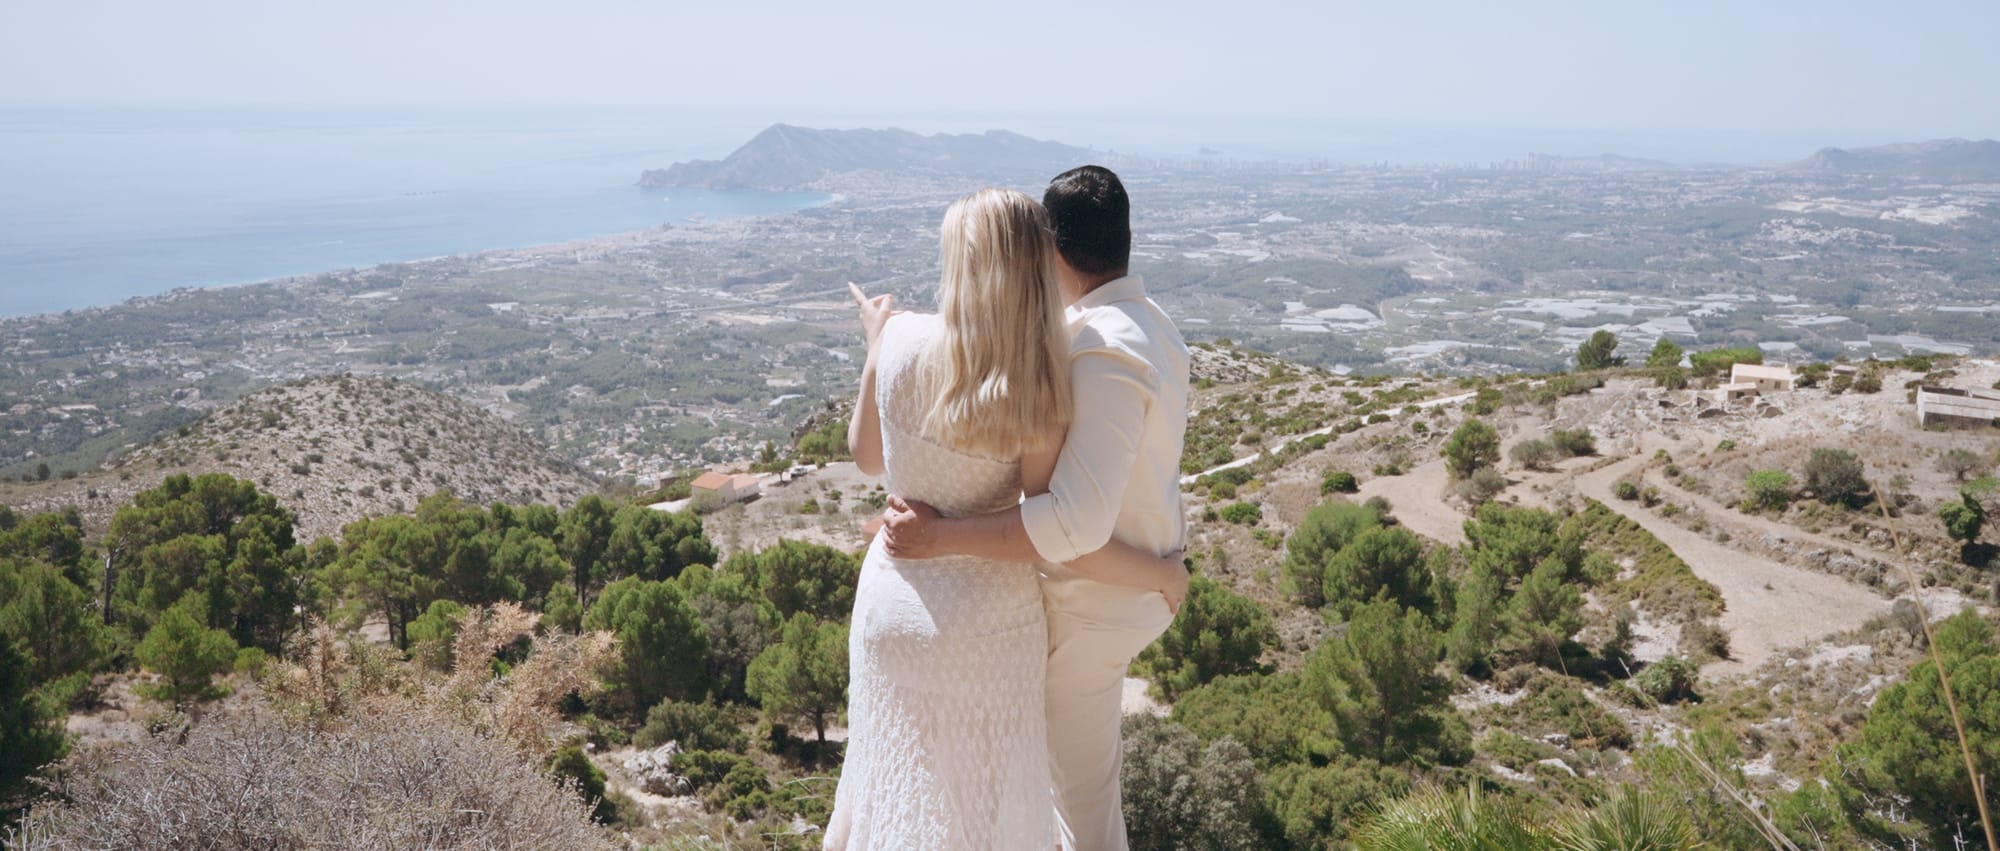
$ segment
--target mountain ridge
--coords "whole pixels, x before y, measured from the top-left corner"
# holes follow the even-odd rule
[[[1950,138],[1853,148],[1827,147],[1792,165],[1790,170],[1829,173],[1880,174],[1943,181],[1972,181],[2000,179],[2000,142],[1992,139],[1976,140]]]
[[[898,128],[818,129],[780,123],[768,127],[721,160],[690,160],[641,173],[638,184],[646,188],[754,189],[780,191],[806,189],[826,175],[854,171],[873,171],[894,174],[963,177],[1003,177],[1024,174],[1045,179],[1051,171],[1079,164],[1092,154],[1088,149],[1029,137],[1003,129],[974,134],[934,134],[926,136]]]

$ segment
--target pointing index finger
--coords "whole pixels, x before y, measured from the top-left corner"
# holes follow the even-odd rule
[[[854,283],[850,281],[847,285],[853,300],[859,305],[865,307],[867,304],[867,298],[861,289]]]

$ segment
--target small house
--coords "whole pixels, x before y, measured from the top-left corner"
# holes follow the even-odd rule
[[[1796,386],[1796,375],[1788,365],[1769,366],[1758,364],[1734,363],[1731,368],[1729,385],[1754,384],[1759,393],[1794,390]]]
[[[710,471],[702,474],[691,482],[690,487],[691,495],[698,498],[705,494],[713,494],[721,504],[736,501],[733,477],[727,474]]]
[[[1721,385],[1717,389],[1718,401],[1731,402],[1753,398],[1759,396],[1762,388],[1759,383],[1752,381],[1734,382]]]
[[[2000,425],[2000,398],[1987,391],[1972,391],[1942,387],[1918,387],[1915,398],[1919,426],[1929,426],[1935,424],[1981,425],[1988,424]]]

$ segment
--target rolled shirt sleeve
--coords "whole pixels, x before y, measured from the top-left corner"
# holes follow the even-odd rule
[[[1053,562],[1066,562],[1103,547],[1110,541],[1133,470],[1157,385],[1157,371],[1143,359],[1115,348],[1094,348],[1072,354],[1073,420],[1046,494],[1028,498],[1021,504],[1021,518],[1028,536],[1041,558]]]

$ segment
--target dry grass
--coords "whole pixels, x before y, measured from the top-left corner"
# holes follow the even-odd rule
[[[467,611],[454,642],[453,669],[441,675],[404,661],[393,650],[314,622],[261,683],[262,698],[134,745],[87,750],[60,766],[54,791],[65,804],[36,809],[17,842],[20,849],[337,849],[614,848],[574,790],[552,783],[541,767],[555,750],[575,738],[556,708],[567,695],[592,693],[613,656],[613,639],[605,633],[535,636],[535,615],[505,603]],[[521,650],[526,654],[505,676],[493,676],[494,655]]]
[[[73,849],[215,849],[586,849],[616,847],[573,790],[557,785],[504,742],[483,738],[467,730],[384,717],[368,719],[337,734],[296,726],[265,710],[211,717],[179,739],[170,735],[72,760],[58,774],[55,791],[67,804],[33,810],[21,834],[9,846],[25,851]]]

